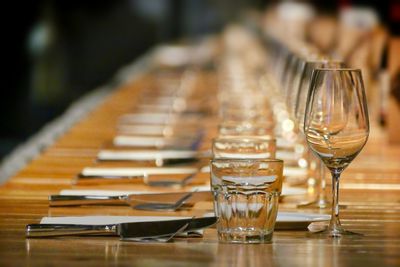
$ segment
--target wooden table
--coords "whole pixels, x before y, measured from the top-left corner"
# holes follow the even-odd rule
[[[16,175],[0,188],[0,266],[71,266],[75,265],[96,266],[104,265],[149,266],[400,266],[400,146],[387,145],[385,132],[373,125],[369,142],[362,152],[344,173],[341,185],[341,202],[348,207],[341,211],[342,222],[347,229],[365,234],[358,238],[322,239],[306,231],[275,231],[272,244],[243,245],[218,243],[215,229],[206,230],[203,238],[178,239],[172,243],[163,244],[153,243],[146,244],[140,243],[123,242],[114,237],[74,237],[39,239],[26,239],[24,230],[27,224],[36,223],[44,216],[81,215],[86,214],[119,215],[152,215],[156,213],[136,211],[127,206],[98,206],[50,208],[47,199],[48,195],[58,193],[61,189],[86,187],[71,184],[74,178],[84,167],[99,164],[94,161],[98,149],[111,139],[115,132],[116,121],[120,115],[133,110],[137,102],[139,91],[153,84],[152,73],[145,73],[139,77],[122,85],[99,106],[57,140],[55,144],[47,148]],[[199,95],[203,94],[205,90],[216,91],[216,74],[211,71],[202,71],[197,83]],[[141,183],[90,186],[90,188],[99,188],[131,190],[146,188]],[[293,210],[293,204],[299,199],[287,198],[280,205],[280,210]],[[164,215],[190,215],[194,212],[185,210],[175,213],[167,213]],[[212,137],[214,126],[211,119],[208,128],[208,137]],[[303,210],[301,211],[320,212],[319,210]]]

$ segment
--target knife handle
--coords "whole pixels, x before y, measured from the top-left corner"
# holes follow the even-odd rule
[[[26,237],[49,237],[60,236],[83,235],[117,235],[117,225],[85,225],[63,224],[30,224],[26,226]]]
[[[85,195],[49,195],[49,206],[74,206],[85,205],[98,204],[119,205],[123,204],[123,201],[126,201],[127,196],[123,195],[117,196],[105,196]]]

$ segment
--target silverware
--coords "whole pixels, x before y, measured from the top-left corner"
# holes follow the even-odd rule
[[[177,186],[182,187],[186,185],[199,173],[200,169],[196,172],[188,175],[186,177],[181,180],[158,180],[152,181],[147,180],[145,183],[146,184],[150,186],[157,187],[172,187]]]
[[[103,235],[120,236],[121,239],[134,238],[150,238],[168,237],[178,232],[198,230],[209,227],[216,223],[217,219],[216,217],[205,217],[203,218],[195,218],[161,221],[139,222],[124,223],[103,225],[88,225],[66,224],[30,224],[26,226],[26,237],[32,238],[37,237],[73,236],[80,235],[86,235],[90,236]]]
[[[144,175],[126,176],[109,176],[111,175],[103,176],[94,176],[88,175],[78,174],[73,184],[83,183],[84,184],[91,184],[100,182],[103,183],[109,182],[114,183],[121,180],[126,182],[129,181],[133,181],[138,179],[142,179],[143,183],[149,186],[159,187],[182,186],[186,185],[190,180],[198,174],[198,170],[194,173],[189,174],[181,180],[155,180],[153,181],[148,179],[148,176]]]
[[[177,168],[170,167],[166,167],[162,168],[158,167],[143,167],[145,168],[137,167],[99,167],[88,167],[83,169],[80,173],[76,175],[74,183],[79,184],[109,183],[122,182],[140,182],[141,179],[145,184],[150,180],[149,176],[158,175],[187,175],[200,172],[199,168],[203,166],[203,163],[199,163],[195,166],[175,167]]]
[[[159,202],[171,203],[175,202],[177,198],[183,197],[187,192],[180,192],[176,193],[162,193],[154,194],[156,193],[142,194],[135,194],[112,196],[81,195],[49,195],[49,206],[55,207],[60,206],[69,206],[92,205],[128,205],[133,206],[139,203],[148,202],[152,202],[155,198]],[[193,192],[192,202],[212,200],[212,196],[211,192],[207,191],[203,191],[201,192]]]
[[[136,148],[151,147],[155,147],[159,149],[174,150],[197,150],[204,136],[204,131],[197,131],[197,133],[191,135],[173,136],[168,137],[146,136],[124,135],[120,135],[113,138],[112,145],[113,147],[126,148]],[[143,142],[138,141],[142,139]]]
[[[183,204],[190,198],[191,198],[194,192],[189,192],[179,199],[174,203],[159,203],[161,202],[155,203],[144,203],[133,206],[134,209],[142,210],[161,211],[174,211],[182,207]]]
[[[192,173],[190,173],[181,180],[172,179],[168,180],[150,180],[148,175],[144,174],[130,175],[88,175],[81,173],[77,175],[74,184],[83,183],[83,184],[104,183],[108,182],[113,183],[117,181],[133,181],[138,179],[142,179],[143,183],[150,186],[159,187],[167,187],[178,186],[182,187],[188,184],[188,182],[201,172],[203,165],[201,165]],[[179,162],[183,163],[184,161]]]
[[[179,229],[174,233],[169,236],[155,237],[143,237],[135,238],[127,237],[119,239],[122,241],[137,242],[147,243],[145,242],[152,242],[165,243],[169,242],[176,236],[184,232],[186,228],[187,228],[189,224],[187,223]]]
[[[177,165],[182,164],[195,162],[199,161],[203,159],[207,159],[211,157],[211,151],[207,150],[206,151],[184,150],[176,150],[176,153],[182,153],[175,156],[167,155],[162,156],[158,157],[151,157],[147,158],[137,157],[133,156],[139,151],[135,150],[103,150],[98,153],[96,160],[99,162],[128,162],[132,161],[141,162],[154,162],[156,166],[160,167],[165,166]],[[158,150],[162,154],[163,150]],[[149,150],[150,153],[155,151]],[[144,153],[141,150],[140,153]],[[165,151],[170,151],[168,150],[164,150]]]

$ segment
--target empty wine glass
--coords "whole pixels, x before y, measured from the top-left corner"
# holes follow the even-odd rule
[[[367,105],[361,71],[357,69],[334,68],[328,69],[319,68],[314,70],[311,81],[310,90],[308,96],[304,124],[304,131],[308,145],[315,154],[321,159],[331,172],[332,176],[332,213],[330,222],[328,227],[323,233],[329,236],[336,237],[355,234],[351,232],[344,230],[339,219],[339,186],[340,176],[343,171],[358,154],[362,149],[367,141],[369,133],[369,125]]]

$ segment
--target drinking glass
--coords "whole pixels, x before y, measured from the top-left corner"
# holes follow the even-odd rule
[[[314,60],[306,61],[302,73],[299,84],[298,91],[296,92],[295,111],[295,118],[300,131],[303,135],[304,123],[304,118],[307,101],[307,97],[309,92],[310,84],[313,71],[317,68],[344,68],[344,63],[340,61],[324,59]],[[326,191],[326,168],[324,164],[319,159],[315,159],[311,154],[308,159],[308,162],[310,166],[316,165],[315,171],[313,173],[313,178],[316,179],[319,185],[317,193],[316,199],[310,202],[299,204],[298,207],[305,207],[307,208],[314,207],[322,209],[326,208],[331,207],[331,203],[328,201]]]
[[[218,218],[217,229],[220,242],[234,243],[267,243],[271,241],[277,216],[279,198],[282,188],[283,161],[275,159],[213,159],[211,162],[211,186],[214,198],[214,207],[216,215]]]
[[[218,125],[219,136],[274,136],[273,127],[273,122],[264,123],[256,122],[250,122],[246,121],[240,122],[230,121],[226,121]]]
[[[366,97],[360,69],[355,69],[333,68],[330,69],[316,68],[313,73],[308,97],[304,123],[304,131],[307,142],[312,151],[321,159],[330,171],[332,176],[332,208],[331,219],[328,228],[323,233],[333,237],[339,237],[343,235],[351,235],[355,233],[344,230],[339,219],[339,186],[340,176],[343,171],[359,153],[367,142],[369,131],[369,124]]]
[[[275,158],[276,150],[276,140],[271,138],[265,137],[222,137],[213,139],[212,150],[213,158],[256,158],[260,159]]]

